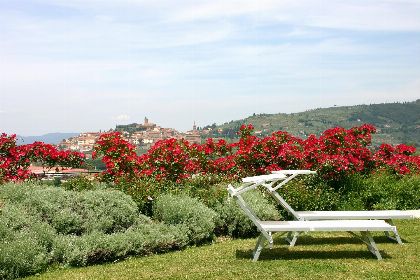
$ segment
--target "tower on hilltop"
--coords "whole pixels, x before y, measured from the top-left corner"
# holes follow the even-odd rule
[[[194,122],[193,127],[193,131],[196,131],[197,129],[197,127],[195,121]]]
[[[145,117],[144,120],[144,125],[148,125],[149,121],[147,117]]]

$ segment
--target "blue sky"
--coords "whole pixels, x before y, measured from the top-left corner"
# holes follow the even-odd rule
[[[49,132],[75,132],[107,130],[118,124],[142,122],[144,117],[164,127],[173,127],[183,131],[190,129],[194,121],[200,126],[243,118],[254,113],[287,113],[322,107],[402,101],[414,101],[420,97],[420,0],[281,1],[277,0],[240,1],[102,0],[56,0],[10,1],[0,0],[0,131],[25,135],[37,135]]]

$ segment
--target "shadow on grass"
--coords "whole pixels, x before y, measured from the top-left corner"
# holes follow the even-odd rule
[[[298,251],[290,250],[287,248],[275,248],[271,249],[263,249],[260,255],[259,260],[287,260],[310,259],[369,259],[376,260],[376,257],[366,249],[366,251],[362,250],[336,250],[328,251],[312,250]],[[253,250],[236,250],[236,259],[252,259]],[[391,257],[383,251],[380,251],[382,258],[386,259]]]
[[[393,243],[398,244],[398,242],[394,240],[392,240],[388,238],[384,235],[382,236],[373,236],[374,239],[376,243]],[[411,243],[411,242],[401,237],[400,237],[402,242],[407,244]]]

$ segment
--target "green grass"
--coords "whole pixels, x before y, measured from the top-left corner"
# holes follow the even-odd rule
[[[192,247],[185,250],[158,255],[134,258],[119,262],[82,268],[55,268],[41,275],[31,277],[27,279],[207,279],[326,279],[420,279],[419,255],[420,251],[420,219],[408,221],[397,221],[397,226],[405,244],[401,246],[387,239],[378,233],[374,235],[379,249],[384,259],[380,262],[367,250],[366,246],[357,239],[346,233],[310,233],[299,238],[297,247],[289,248],[280,236],[275,236],[275,245],[272,250],[266,249],[262,251],[259,261],[254,263],[250,260],[256,239],[232,240],[219,240],[213,244],[199,247]]]

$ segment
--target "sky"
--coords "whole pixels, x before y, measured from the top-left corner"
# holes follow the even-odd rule
[[[55,132],[82,132],[108,130],[117,124],[142,123],[145,116],[158,125],[185,131],[191,129],[194,121],[199,126],[218,124],[244,118],[255,113],[284,113],[299,112],[315,108],[364,104],[413,101],[420,98],[420,0],[289,0],[176,0],[0,0],[0,132],[13,133],[26,136]]]

